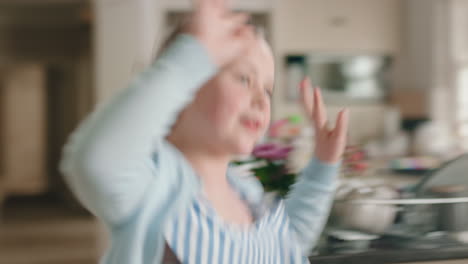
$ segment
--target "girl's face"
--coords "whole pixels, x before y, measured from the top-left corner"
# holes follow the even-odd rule
[[[263,39],[259,39],[252,46],[245,55],[223,69],[200,89],[193,103],[184,111],[183,118],[185,122],[190,123],[190,136],[200,144],[224,154],[249,154],[255,144],[265,132],[269,124],[270,118],[271,97],[274,81],[274,60],[269,46]]]

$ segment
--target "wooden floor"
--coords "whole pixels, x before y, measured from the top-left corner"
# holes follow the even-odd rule
[[[7,202],[1,213],[0,220],[0,263],[9,264],[88,264],[97,263],[98,256],[97,243],[97,226],[95,221],[89,216],[80,211],[51,203],[43,202],[20,201],[22,202]]]

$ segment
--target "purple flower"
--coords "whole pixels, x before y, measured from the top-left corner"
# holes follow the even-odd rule
[[[281,160],[286,159],[288,155],[294,147],[290,146],[282,146],[278,144],[272,143],[264,143],[266,144],[261,144],[256,146],[254,149],[252,154],[256,157],[261,158],[272,160]]]

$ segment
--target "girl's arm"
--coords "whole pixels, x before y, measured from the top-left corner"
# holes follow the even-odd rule
[[[168,133],[178,114],[191,100],[200,86],[215,74],[217,68],[204,47],[191,35],[180,35],[153,65],[132,82],[130,86],[115,97],[112,101],[100,108],[88,118],[73,134],[65,147],[61,164],[61,169],[72,189],[84,205],[95,214],[109,223],[116,224],[125,220],[137,207],[155,174],[155,165],[151,158],[157,144]]]
[[[329,129],[324,105],[319,88],[315,88],[313,94],[311,92],[311,87],[309,79],[305,79],[301,84],[302,103],[309,118],[314,125],[315,131],[315,157],[303,171],[294,185],[290,193],[285,202],[285,209],[290,220],[290,225],[303,248],[303,253],[306,254],[314,245],[323,228],[328,217],[335,188],[339,165],[340,160],[346,144],[346,139],[348,119],[348,113],[346,109],[339,113],[334,129]]]
[[[313,158],[306,168],[302,171],[285,200],[285,210],[288,216],[290,222],[290,226],[303,249],[303,253],[307,254],[310,250],[314,246],[326,223],[333,200],[339,166],[338,164],[330,165],[322,162],[315,158]]]

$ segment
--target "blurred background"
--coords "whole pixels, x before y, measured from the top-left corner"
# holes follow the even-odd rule
[[[310,76],[314,83],[321,86],[331,117],[344,107],[351,109],[349,141],[339,188],[330,220],[317,248],[311,254],[311,263],[374,263],[468,263],[468,159],[464,154],[468,146],[468,0],[236,0],[234,9],[251,12],[255,23],[263,27],[276,56],[276,85],[272,104],[273,120],[296,120],[283,130],[283,139],[308,148],[298,150],[288,159],[299,167],[311,154],[312,146],[309,125],[302,121],[296,86],[303,76]],[[68,135],[89,112],[126,86],[132,77],[149,65],[158,45],[190,8],[189,0],[0,0],[0,263],[11,264],[36,263],[60,264],[96,263],[107,243],[104,229],[72,196],[57,168],[63,145]]]

